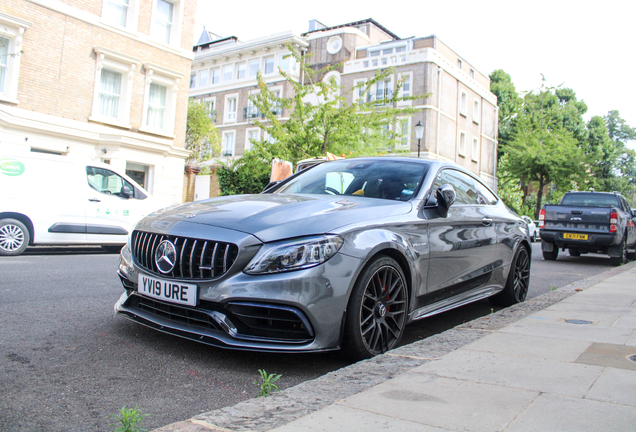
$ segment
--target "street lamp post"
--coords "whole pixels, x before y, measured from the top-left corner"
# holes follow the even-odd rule
[[[423,126],[420,119],[417,124],[415,126],[415,131],[416,137],[418,141],[418,159],[420,156],[421,139],[423,136],[424,128],[424,124]]]

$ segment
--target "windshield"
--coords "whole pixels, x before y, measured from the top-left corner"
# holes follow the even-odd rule
[[[412,198],[417,191],[428,169],[428,165],[420,162],[410,162],[402,160],[343,160],[323,163],[300,174],[278,189],[273,193],[300,194],[322,194],[360,196],[381,199],[407,201]]]
[[[561,205],[576,206],[589,206],[600,207],[619,206],[618,201],[615,195],[584,193],[582,194],[566,194],[562,200]]]

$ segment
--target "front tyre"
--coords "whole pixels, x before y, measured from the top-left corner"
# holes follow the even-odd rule
[[[527,248],[522,245],[517,251],[513,259],[505,287],[501,292],[490,298],[491,303],[500,306],[510,306],[525,301],[529,289],[530,275],[530,254]]]
[[[345,357],[352,361],[357,361],[369,358],[386,352],[396,347],[402,337],[407,320],[407,288],[403,271],[395,260],[386,256],[379,256],[369,263],[356,282],[347,307],[342,352]]]
[[[30,240],[30,235],[28,230],[22,222],[14,219],[2,219],[0,222],[0,256],[16,256],[22,254],[26,249]]]

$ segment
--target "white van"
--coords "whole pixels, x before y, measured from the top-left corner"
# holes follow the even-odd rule
[[[163,206],[128,176],[105,164],[70,160],[64,156],[34,154],[24,156],[0,156],[0,255],[19,255],[30,245],[99,245],[109,250],[119,248],[126,243],[128,234],[142,217]]]

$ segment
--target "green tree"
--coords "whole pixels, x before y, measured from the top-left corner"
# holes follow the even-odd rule
[[[400,97],[403,80],[398,79],[397,89],[394,93],[384,92],[379,96],[366,97],[378,81],[389,78],[394,72],[393,67],[378,71],[374,77],[347,90],[342,87],[333,79],[321,79],[340,65],[334,65],[314,71],[298,53],[289,46],[293,58],[300,64],[303,82],[299,82],[284,72],[280,72],[293,89],[291,97],[281,98],[271,90],[259,73],[257,77],[260,92],[249,98],[264,118],[254,123],[267,133],[268,138],[252,143],[252,151],[264,160],[279,158],[295,163],[302,159],[324,155],[328,153],[354,155],[375,154],[379,151],[394,148],[401,138],[398,116],[409,116],[416,111],[409,105],[399,107],[397,102],[409,100],[420,100],[427,96]],[[278,115],[282,108],[290,113],[287,120],[281,121]],[[358,101],[348,102],[348,94],[359,96]],[[392,127],[398,133],[390,133]]]
[[[585,156],[574,134],[579,134],[577,122],[572,119],[572,105],[568,105],[568,101],[562,101],[555,88],[548,88],[543,86],[540,91],[530,92],[525,95],[522,109],[516,119],[512,140],[505,146],[504,151],[508,157],[508,170],[510,174],[527,182],[535,182],[537,189],[537,197],[534,218],[538,218],[541,207],[544,187],[552,183],[561,189],[568,189],[584,183],[590,175],[580,168],[585,165]]]
[[[514,130],[514,122],[521,109],[524,100],[519,96],[509,74],[501,69],[497,69],[489,75],[491,81],[490,88],[491,92],[497,96],[497,103],[499,108],[498,129],[498,139],[501,147],[503,147],[511,141]],[[501,152],[498,156],[501,157]]]
[[[210,115],[215,113],[210,113],[208,104],[191,99],[190,98],[188,107],[185,143],[185,148],[191,152],[186,161],[200,162],[211,159],[216,154],[220,153],[220,138],[216,127]]]
[[[271,167],[269,162],[262,160],[252,152],[248,151],[239,159],[229,161],[223,165],[221,169],[217,171],[222,196],[241,194],[253,194],[260,193],[270,181]]]

